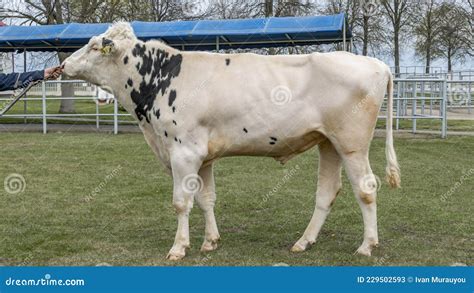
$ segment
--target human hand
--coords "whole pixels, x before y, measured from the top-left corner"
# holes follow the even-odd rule
[[[44,74],[44,79],[56,79],[62,74],[63,70],[61,66],[56,66],[58,67],[53,67],[45,69]]]

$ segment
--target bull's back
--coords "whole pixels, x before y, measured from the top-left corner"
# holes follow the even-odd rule
[[[320,114],[331,108],[339,108],[353,103],[367,96],[376,96],[376,88],[386,88],[388,66],[375,59],[344,52],[333,52],[331,53],[317,53],[302,55],[288,55],[266,56],[251,54],[222,55],[230,59],[230,64],[222,69],[218,76],[218,80],[205,90],[208,101],[208,112],[218,116],[218,121],[225,121],[231,124],[238,120],[246,117],[250,120],[266,120],[279,127],[285,128],[290,118],[303,115],[317,124]]]

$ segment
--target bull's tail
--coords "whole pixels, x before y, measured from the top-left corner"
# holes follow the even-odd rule
[[[389,70],[389,79],[387,87],[387,92],[388,96],[387,107],[386,140],[386,148],[385,150],[387,162],[386,173],[386,179],[392,188],[396,188],[400,187],[401,180],[400,177],[400,169],[397,161],[397,157],[394,149],[393,140],[393,120],[393,79],[392,75]]]

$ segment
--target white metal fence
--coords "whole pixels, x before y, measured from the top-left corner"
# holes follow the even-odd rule
[[[395,129],[400,129],[400,120],[407,119],[412,121],[412,132],[417,133],[417,120],[431,119],[440,120],[440,133],[443,138],[447,135],[447,112],[449,107],[456,107],[467,108],[471,114],[472,100],[472,80],[451,80],[435,78],[417,77],[419,78],[395,78],[394,83],[394,106]],[[6,114],[0,118],[0,124],[4,118],[24,119],[33,118],[41,119],[43,133],[47,133],[49,119],[79,122],[89,122],[94,121],[98,129],[102,123],[113,124],[113,133],[118,134],[120,124],[133,123],[130,119],[122,119],[131,114],[120,113],[117,103],[113,103],[113,113],[100,113],[100,107],[96,102],[95,112],[74,114],[48,113],[47,106],[48,101],[69,99],[78,100],[95,100],[97,94],[96,87],[83,81],[73,80],[57,80],[44,82],[29,92],[30,97],[22,99],[25,104],[24,113]],[[60,87],[61,83],[74,83],[75,97],[60,97]],[[41,113],[31,114],[27,112],[26,102],[35,101],[41,101]],[[378,119],[386,119],[386,115],[381,114]],[[0,98],[4,101],[10,98]],[[381,109],[386,111],[386,106]]]
[[[62,96],[61,89],[61,83],[69,82],[73,84],[75,96],[86,96],[91,97],[96,96],[96,90],[97,92],[96,86],[84,81],[80,80],[72,80],[70,81],[64,80],[60,82],[53,81],[55,82],[47,82],[45,86],[46,94],[48,96]],[[37,84],[39,85],[34,86],[30,89],[28,94],[36,96],[42,96],[43,92],[42,84]]]
[[[130,121],[120,121],[120,117],[131,116],[130,114],[125,114],[119,113],[117,102],[113,102],[113,113],[101,113],[99,104],[96,102],[97,96],[97,91],[96,87],[86,82],[79,80],[54,80],[40,83],[36,86],[32,87],[28,93],[29,97],[23,98],[21,100],[24,104],[24,113],[18,114],[11,114],[7,113],[0,118],[0,124],[3,118],[8,118],[23,119],[34,118],[42,120],[42,130],[45,135],[48,130],[48,120],[52,119],[73,122],[95,122],[97,128],[99,128],[100,124],[109,123],[113,124],[113,130],[114,134],[118,134],[119,123],[133,123]],[[72,100],[79,101],[83,100],[95,102],[95,112],[91,113],[48,113],[47,106],[47,101],[56,101],[59,100]],[[74,97],[62,97],[60,84],[71,83],[74,85]],[[28,106],[26,106],[29,101],[41,101],[41,113],[27,113]],[[0,98],[0,102],[11,100],[10,96],[4,98]],[[32,96],[41,96],[39,97],[31,97]]]
[[[423,78],[417,78],[403,79],[399,78],[394,80],[394,108],[395,128],[397,131],[400,127],[400,120],[404,119],[408,119],[412,121],[412,132],[417,133],[417,120],[434,119],[440,121],[440,131],[441,137],[445,138],[447,133],[447,80]],[[379,116],[379,119],[387,118],[385,114],[384,116]]]
[[[398,74],[395,74],[395,67],[391,67],[392,74],[397,78],[428,78],[426,77],[438,78],[456,81],[474,81],[474,70],[464,70],[447,72],[441,67],[429,67],[429,73],[426,73],[426,68],[423,66],[400,66]]]

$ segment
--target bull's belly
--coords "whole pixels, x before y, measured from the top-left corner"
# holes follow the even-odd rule
[[[232,141],[226,138],[222,138],[210,140],[208,144],[208,156],[206,160],[208,163],[222,157],[237,156],[259,156],[272,157],[282,163],[286,163],[290,159],[299,154],[313,147],[318,144],[326,138],[322,133],[315,131],[311,131],[300,136],[292,137],[280,138],[275,141],[269,137],[260,138],[261,142],[256,142],[256,139],[240,141]]]

